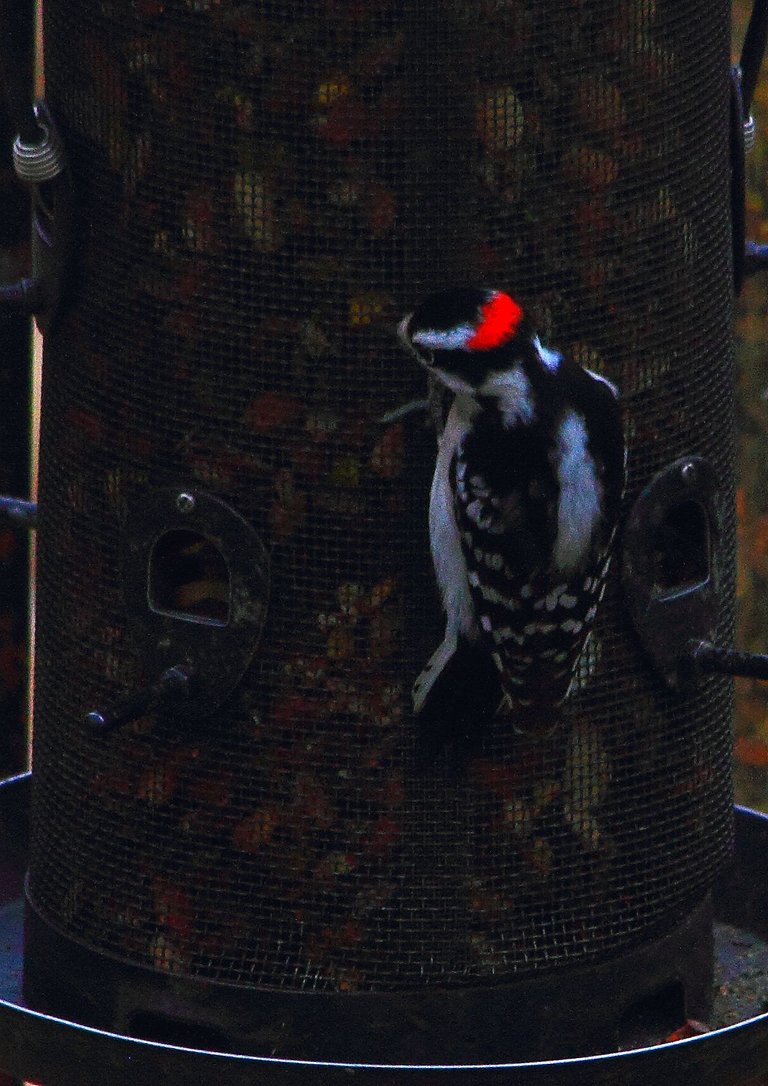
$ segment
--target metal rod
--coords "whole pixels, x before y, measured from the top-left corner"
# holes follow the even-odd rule
[[[9,496],[0,496],[0,519],[7,518],[19,526],[34,529],[37,525],[37,504],[34,502]]]
[[[768,654],[760,654],[728,649],[719,648],[708,642],[703,641],[691,643],[689,656],[700,670],[707,673],[714,673],[753,678],[768,681]]]
[[[13,123],[22,139],[29,143],[39,141],[41,133],[33,110],[34,92],[33,61],[33,47],[34,5],[28,0],[0,0],[0,68],[9,112]]]
[[[744,265],[744,274],[750,276],[762,271],[768,270],[768,245],[747,240],[745,244]]]
[[[155,682],[131,692],[104,709],[87,712],[85,719],[87,724],[93,731],[103,734],[109,733],[151,712],[163,704],[182,700],[189,695],[193,670],[185,665],[175,665],[165,670]]]
[[[41,308],[42,298],[42,289],[40,281],[35,278],[24,277],[13,283],[0,285],[0,310],[4,309],[30,316],[34,314]]]

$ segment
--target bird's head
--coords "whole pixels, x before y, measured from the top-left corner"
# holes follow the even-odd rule
[[[542,348],[521,304],[500,289],[454,288],[431,295],[400,323],[399,336],[433,375],[453,391],[477,395],[495,395],[509,373],[526,359],[534,358],[546,366],[554,365],[556,356]]]

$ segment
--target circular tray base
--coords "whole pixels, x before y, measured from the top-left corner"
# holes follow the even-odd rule
[[[27,773],[0,784],[0,1068],[18,1077],[43,1082],[48,1086],[101,1086],[106,1080],[132,1086],[154,1086],[161,1075],[178,1086],[192,1086],[225,1081],[231,1086],[333,1086],[353,1080],[372,1086],[452,1086],[582,1086],[638,1086],[666,1081],[688,1086],[739,1086],[768,1066],[768,1014],[764,1014],[685,1040],[595,1056],[528,1063],[460,1064],[418,1064],[352,1063],[272,1058],[162,1044],[99,1029],[32,1010],[22,997],[23,945],[23,882],[27,864],[27,815],[31,777]],[[737,843],[734,866],[717,890],[716,912],[721,921],[761,936],[768,934],[768,818],[737,807]]]

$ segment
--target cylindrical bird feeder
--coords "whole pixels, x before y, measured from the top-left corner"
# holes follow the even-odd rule
[[[672,0],[439,0],[263,0],[45,0],[46,97],[70,159],[74,215],[70,284],[46,337],[41,456],[34,783],[28,899],[26,990],[35,1008],[142,1037],[299,1058],[442,1062],[548,1058],[610,1048],[623,1021],[648,1000],[704,1017],[711,991],[709,891],[731,844],[730,685],[717,675],[686,683],[656,633],[730,644],[733,597],[731,259],[729,195],[729,4]],[[436,436],[429,411],[403,410],[428,394],[422,373],[396,340],[396,321],[430,290],[470,283],[503,287],[526,301],[543,339],[619,385],[630,453],[619,556],[561,725],[545,739],[519,736],[509,714],[496,719],[482,751],[462,765],[417,766],[410,686],[443,633],[425,523]],[[652,615],[641,644],[621,585],[624,567],[634,615]]]

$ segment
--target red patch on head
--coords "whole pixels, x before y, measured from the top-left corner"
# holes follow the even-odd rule
[[[513,337],[516,333],[523,315],[522,307],[504,292],[496,292],[481,308],[481,319],[477,326],[475,333],[467,343],[468,349],[481,351],[495,349]]]

